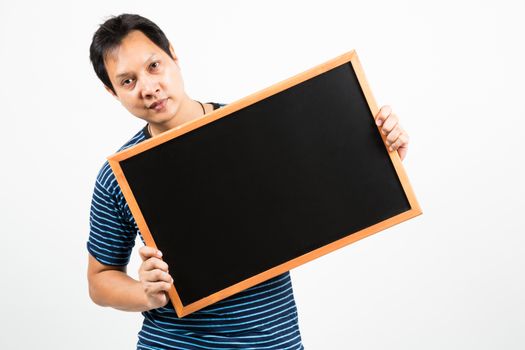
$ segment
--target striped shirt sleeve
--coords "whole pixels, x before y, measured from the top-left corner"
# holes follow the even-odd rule
[[[95,185],[91,204],[90,221],[90,232],[87,244],[87,248],[89,252],[96,260],[105,265],[119,266],[123,266],[128,264],[137,233],[136,227],[130,223],[125,211],[128,206],[120,191],[113,173],[108,163],[106,162],[99,173]]]

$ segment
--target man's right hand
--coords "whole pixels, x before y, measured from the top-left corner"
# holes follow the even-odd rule
[[[171,287],[173,280],[169,273],[167,263],[161,260],[162,254],[158,249],[150,247],[144,246],[139,249],[139,253],[143,261],[138,272],[140,281],[147,298],[149,308],[152,309],[165,306],[169,300],[168,292]]]

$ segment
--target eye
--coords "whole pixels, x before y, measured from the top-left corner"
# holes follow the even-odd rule
[[[158,61],[154,61],[156,62],[153,62],[150,64],[150,68],[153,70],[155,70],[159,68],[160,64],[160,62]]]
[[[126,79],[121,81],[121,85],[126,87],[131,85],[134,81],[132,78],[128,78]]]

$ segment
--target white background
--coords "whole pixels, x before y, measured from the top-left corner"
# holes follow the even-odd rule
[[[109,2],[5,1],[0,2],[0,85],[1,151],[0,192],[1,238],[0,349],[134,349],[142,315],[95,306],[88,297],[86,275],[89,206],[95,177],[104,160],[143,126],[103,89],[89,62],[88,49],[92,35],[108,15],[132,12],[150,18],[164,30],[179,56],[189,96],[205,101],[231,102],[355,48],[378,104],[391,104],[411,138],[410,149],[404,165],[425,214],[293,270],[292,275],[304,344],[307,349],[525,349],[525,243],[522,211],[525,207],[523,136],[525,129],[525,3],[521,1],[224,1],[113,1]],[[136,275],[138,254],[135,250],[130,271]]]

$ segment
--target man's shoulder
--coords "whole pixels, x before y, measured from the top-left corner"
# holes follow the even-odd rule
[[[96,187],[110,193],[114,193],[119,190],[119,187],[114,174],[109,164],[108,160],[105,160],[97,175],[96,182]],[[131,138],[123,145],[116,151],[119,152],[135,145],[146,139],[147,137],[144,130],[146,128],[144,127]]]
[[[122,146],[118,149],[118,152],[133,146],[139,143],[147,138],[147,136],[145,132],[146,127],[144,127],[138,132],[129,140]]]

